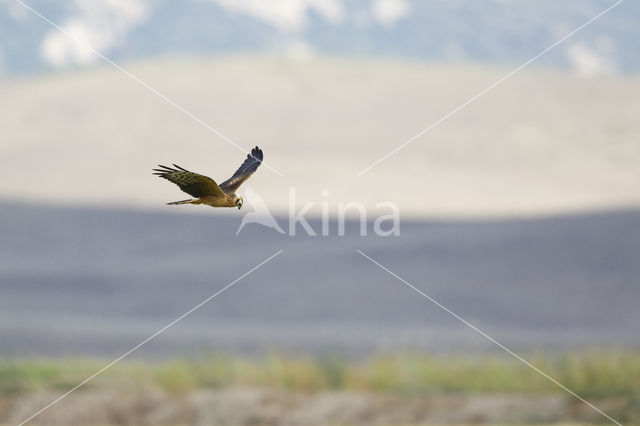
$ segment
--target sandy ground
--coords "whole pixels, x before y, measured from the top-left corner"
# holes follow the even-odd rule
[[[264,166],[250,184],[275,212],[288,212],[288,187],[295,186],[298,210],[307,201],[316,202],[310,213],[320,215],[320,202],[327,201],[333,215],[339,201],[361,201],[374,210],[379,201],[397,202],[405,217],[531,215],[640,205],[640,144],[636,136],[640,133],[640,78],[631,76],[580,77],[573,74],[529,68],[517,74],[360,177],[358,173],[508,73],[511,69],[321,58],[297,61],[268,57],[218,57],[206,59],[159,60],[125,65],[131,72],[243,148],[259,145],[265,149],[266,162],[283,177]],[[0,82],[0,151],[5,179],[0,180],[0,197],[52,201],[57,203],[162,206],[164,202],[185,198],[178,190],[150,175],[150,169],[158,163],[175,163],[222,180],[233,172],[244,156],[237,148],[117,70],[107,67]]]
[[[0,356],[95,356],[112,360],[277,251],[285,250],[277,259],[175,325],[137,353],[147,359],[225,351],[235,354],[264,354],[270,351],[365,354],[412,349],[430,352],[500,350],[494,344],[354,251],[358,248],[510,348],[527,352],[542,349],[579,349],[593,347],[638,347],[640,263],[640,213],[631,211],[547,219],[474,222],[404,222],[400,237],[359,236],[355,222],[344,237],[307,237],[300,230],[296,237],[285,236],[254,223],[235,236],[241,218],[219,217],[214,209],[210,215],[185,215],[101,209],[50,208],[0,204]],[[320,222],[311,220],[311,227],[320,231]]]
[[[292,393],[285,391],[243,388],[221,390],[204,390],[182,395],[173,395],[141,389],[137,393],[112,391],[83,390],[72,394],[31,421],[32,425],[227,425],[231,426],[268,425],[406,425],[467,424],[514,424],[567,423],[578,424],[597,423],[603,421],[599,414],[584,404],[563,395],[524,395],[490,394],[468,395],[399,396],[353,392]],[[40,392],[18,397],[1,397],[0,402],[0,423],[17,424],[59,395],[54,392]],[[618,409],[628,402],[620,398],[608,398],[597,401],[598,407],[606,411]]]

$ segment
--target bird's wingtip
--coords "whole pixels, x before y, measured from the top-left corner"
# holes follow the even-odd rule
[[[252,150],[250,154],[250,156],[262,161],[263,157],[263,151],[256,145]]]

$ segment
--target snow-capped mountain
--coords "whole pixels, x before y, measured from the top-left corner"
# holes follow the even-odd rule
[[[458,0],[271,0],[187,0],[178,2],[167,0],[75,0],[67,2],[55,2],[48,0],[0,0],[0,70],[12,74],[88,65],[101,61],[89,49],[70,38],[71,34],[114,60],[123,61],[153,56],[237,52],[279,52],[290,55],[308,56],[316,53],[345,56],[387,56],[451,62],[471,61],[484,63],[515,64],[524,62],[616,3],[612,0],[577,0],[555,1],[525,0],[514,2],[499,0],[468,1]],[[640,69],[640,52],[637,47],[640,36],[640,2],[623,1],[538,60],[537,64],[572,69],[585,74],[617,72],[634,72]],[[66,34],[45,21],[43,17],[58,25]]]

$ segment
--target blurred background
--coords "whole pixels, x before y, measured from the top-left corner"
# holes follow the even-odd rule
[[[17,424],[273,254],[282,253],[64,399],[31,420],[30,424],[94,425],[363,425],[599,423],[611,420],[575,398],[356,252],[363,252],[626,425],[640,421],[640,281],[640,4],[625,0],[439,124],[432,125],[612,5],[614,0],[521,1],[361,0],[77,0],[66,2],[0,0],[0,401],[0,424]],[[264,200],[280,225],[289,233],[290,188],[295,188],[294,212],[312,203],[306,216],[316,233],[321,234],[323,203],[328,206],[329,236],[309,237],[299,224],[294,237],[251,223],[235,234],[251,204],[241,210],[164,204],[187,198],[176,187],[150,174],[155,165],[175,163],[221,182],[232,174],[254,145],[262,147],[266,162],[245,185]],[[345,236],[338,236],[337,205],[357,201],[368,208],[368,236],[361,236],[357,217],[349,217]],[[381,202],[396,203],[401,215],[399,236],[375,236],[372,222],[389,211],[376,207]],[[382,158],[427,128],[427,132],[380,162]]]

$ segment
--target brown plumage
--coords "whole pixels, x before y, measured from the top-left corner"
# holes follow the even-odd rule
[[[242,197],[238,196],[235,192],[257,169],[262,162],[263,158],[263,153],[261,149],[256,146],[241,165],[231,177],[219,185],[212,179],[206,176],[191,172],[173,163],[174,169],[160,164],[158,169],[153,169],[153,174],[165,179],[179,186],[182,191],[188,194],[195,198],[186,200],[166,203],[170,205],[189,204],[205,204],[214,207],[236,207],[241,208],[243,203]]]

